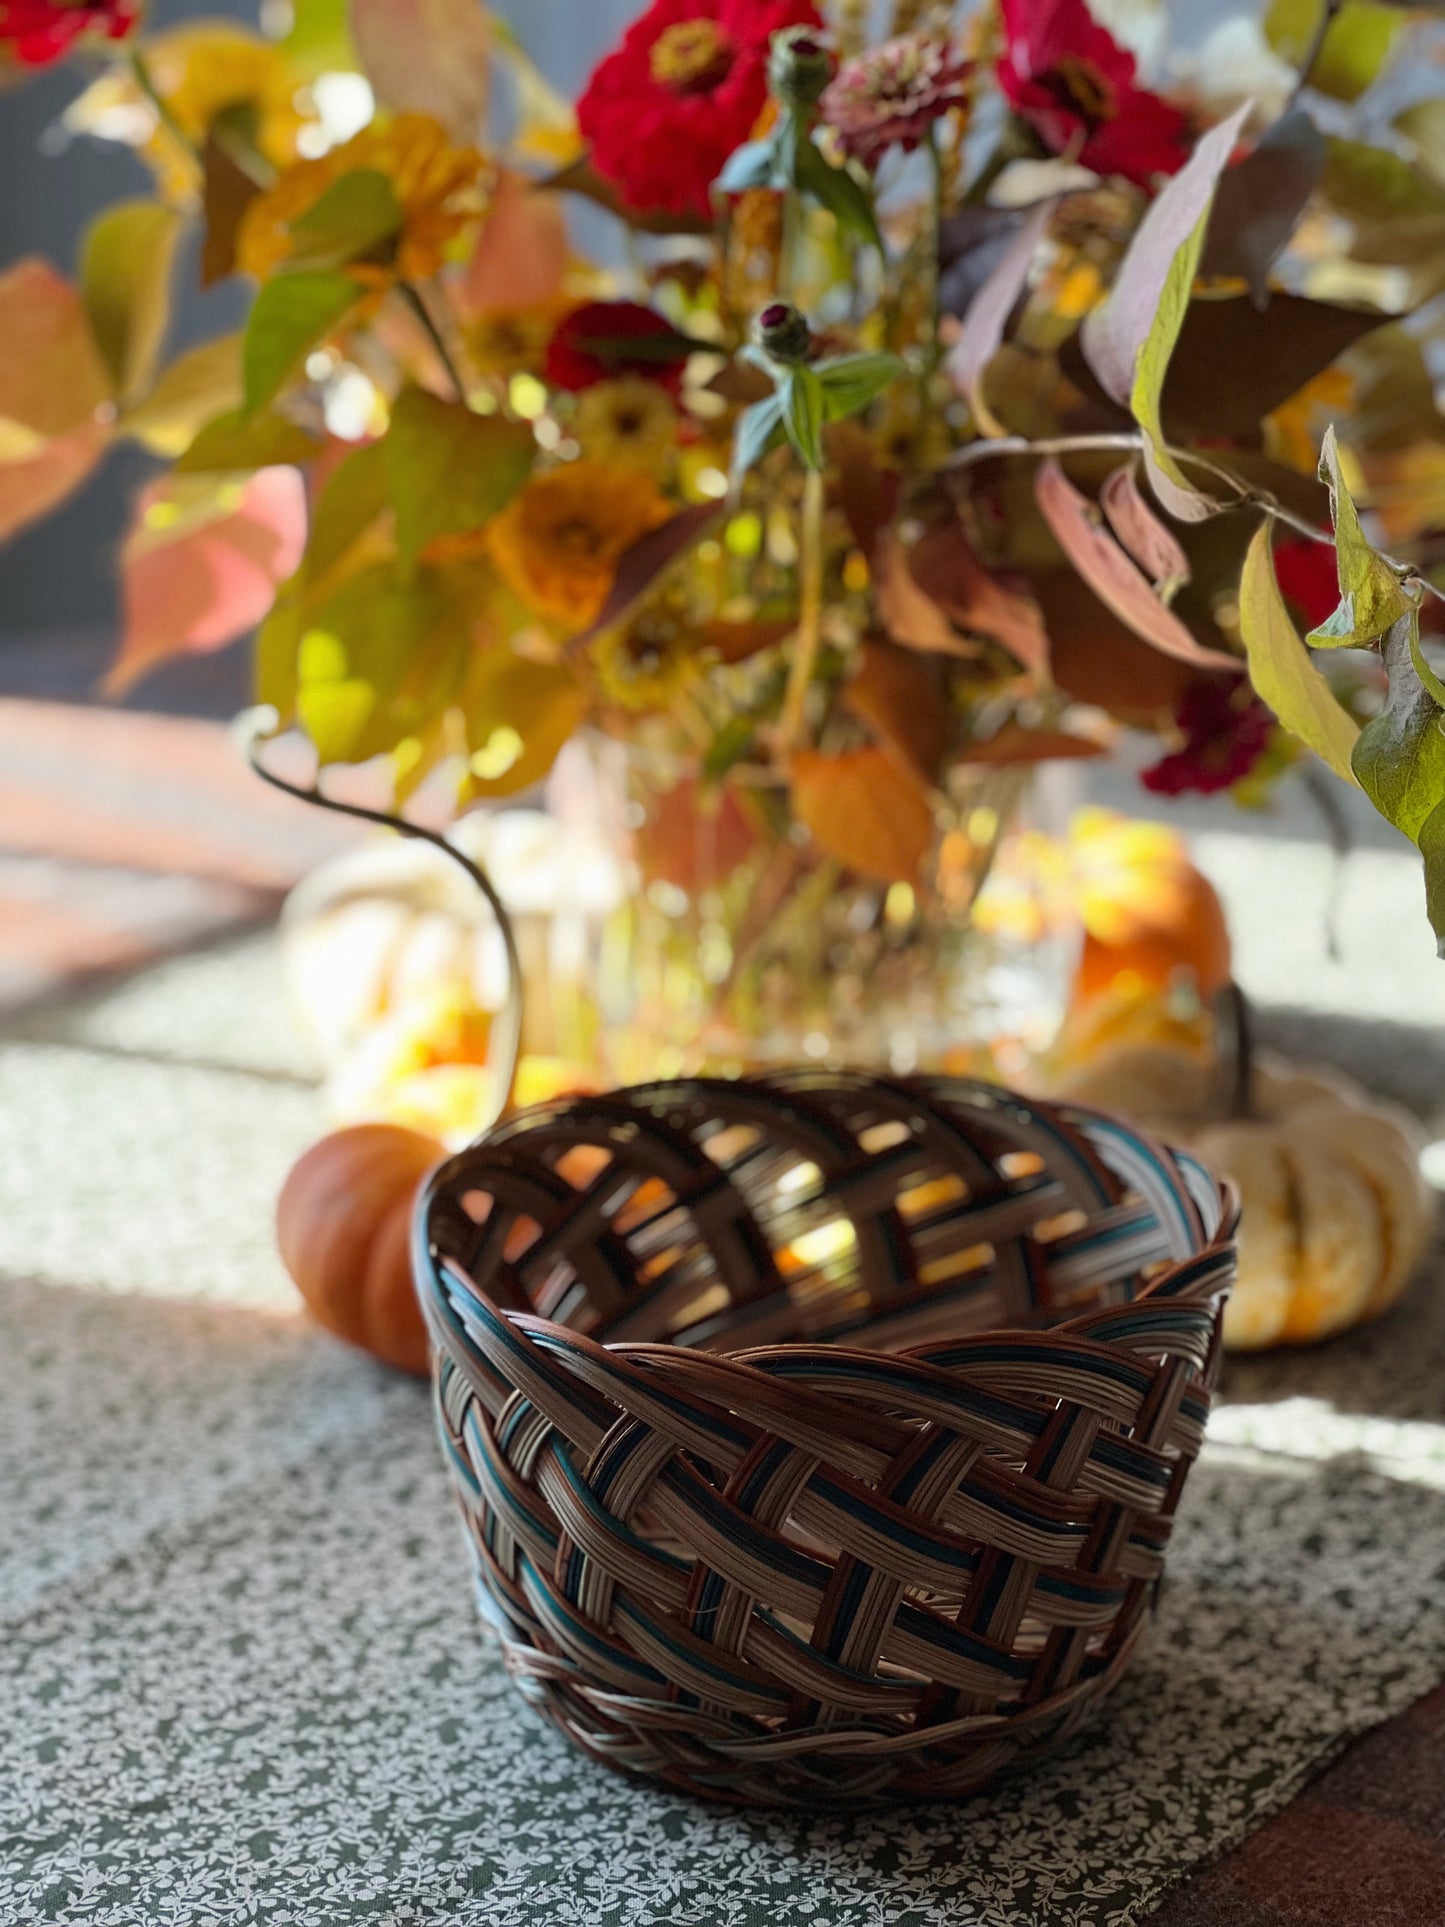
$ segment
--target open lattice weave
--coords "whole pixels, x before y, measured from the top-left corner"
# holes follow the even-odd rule
[[[1198,1164],[1099,1114],[1032,1103],[979,1083],[802,1071],[750,1081],[662,1083],[517,1114],[436,1172],[418,1206],[414,1259],[436,1351],[439,1419],[475,1556],[480,1596],[522,1692],[593,1756],[717,1798],[811,1802],[961,1795],[1067,1736],[1120,1675],[1144,1625],[1185,1475],[1200,1445],[1219,1351],[1220,1304],[1233,1274],[1233,1201]]]

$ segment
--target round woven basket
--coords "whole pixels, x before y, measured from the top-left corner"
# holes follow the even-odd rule
[[[661,1083],[516,1114],[436,1172],[419,1200],[413,1255],[436,1352],[439,1419],[475,1561],[480,1600],[522,1693],[593,1757],[717,1799],[814,1804],[963,1795],[1065,1740],[1117,1681],[1147,1621],[1183,1481],[1200,1445],[1217,1363],[1222,1300],[1233,1274],[1234,1200],[1200,1165],[1095,1112],[1037,1104],[976,1082],[801,1071],[752,1080]]]

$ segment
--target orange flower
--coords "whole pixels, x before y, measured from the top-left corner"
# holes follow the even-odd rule
[[[669,518],[671,508],[652,480],[641,471],[581,459],[533,478],[489,527],[489,545],[494,560],[509,588],[534,611],[578,630],[587,627],[600,612],[612,586],[619,558],[634,541]]]
[[[452,147],[440,123],[422,114],[399,114],[384,125],[373,125],[321,157],[290,168],[246,210],[236,260],[242,270],[262,280],[288,264],[297,253],[293,227],[339,179],[364,170],[380,173],[390,182],[401,212],[401,225],[381,260],[375,255],[347,267],[361,279],[380,283],[393,278],[422,280],[439,270],[456,238],[483,213],[492,180],[490,165],[476,149]]]

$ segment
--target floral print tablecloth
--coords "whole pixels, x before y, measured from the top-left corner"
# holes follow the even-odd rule
[[[1239,1365],[1180,1516],[1158,1627],[1103,1725],[1031,1782],[961,1808],[840,1818],[716,1811],[620,1780],[573,1753],[522,1706],[475,1619],[424,1394],[299,1326],[266,1244],[265,1200],[315,1121],[303,1069],[289,1060],[264,948],[252,944],[172,965],[126,990],[33,1018],[0,1045],[0,1921],[123,1927],[342,1926],[527,1927],[1118,1927],[1147,1918],[1170,1886],[1257,1826],[1354,1734],[1412,1703],[1445,1676],[1445,1296],[1428,1280],[1404,1311],[1373,1332],[1304,1357]]]

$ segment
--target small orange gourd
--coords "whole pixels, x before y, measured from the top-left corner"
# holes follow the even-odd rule
[[[1231,976],[1231,946],[1223,910],[1214,888],[1190,860],[1184,840],[1165,826],[1125,819],[1103,809],[1086,809],[1077,815],[1068,835],[1071,864],[1085,934],[1075,993],[1080,1001],[1121,989],[1164,990],[1181,977],[1206,1002],[1224,989]]]
[[[281,1257],[315,1320],[329,1331],[397,1369],[421,1376],[430,1365],[427,1334],[412,1282],[409,1254],[410,1217],[416,1194],[426,1172],[446,1154],[436,1139],[395,1125],[363,1124],[332,1133],[311,1147],[289,1172],[277,1204],[277,1231]]]

